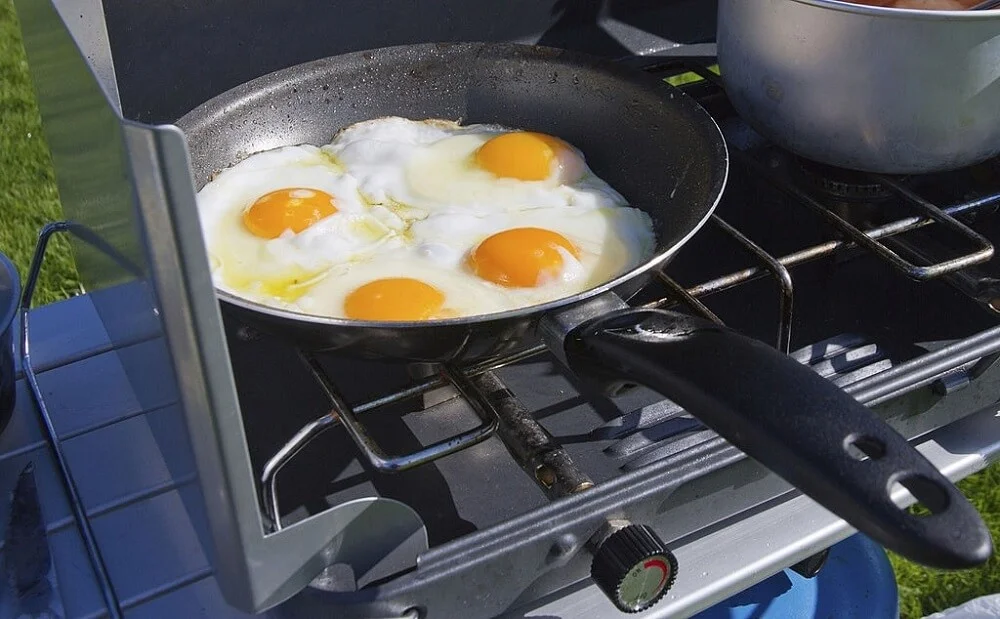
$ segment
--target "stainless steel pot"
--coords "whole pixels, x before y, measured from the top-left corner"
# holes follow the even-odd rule
[[[1000,10],[972,11],[901,10],[853,4],[836,0],[719,0],[717,43],[721,76],[737,112],[762,135],[803,157],[826,164],[879,173],[908,174],[944,171],[974,164],[1000,153]]]

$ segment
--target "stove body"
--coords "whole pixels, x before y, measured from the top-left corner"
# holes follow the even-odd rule
[[[182,575],[135,592],[122,585],[127,559],[109,565],[112,602],[127,610],[181,603],[182,593],[212,597],[202,608],[297,617],[336,609],[337,616],[617,616],[618,612],[589,579],[589,540],[610,517],[652,526],[681,560],[677,583],[646,616],[688,616],[847,537],[851,529],[654,393],[637,387],[608,399],[588,392],[544,353],[499,362],[491,370],[595,487],[555,500],[535,468],[527,474],[498,435],[401,473],[375,471],[343,429],[328,423],[329,400],[311,367],[288,345],[220,315],[193,210],[194,196],[183,135],[168,123],[207,98],[267,72],[335,53],[419,41],[505,40],[572,48],[638,64],[667,77],[695,71],[685,90],[716,116],[736,157],[717,219],[692,241],[639,300],[710,315],[789,352],[871,404],[954,480],[984,467],[1000,450],[1000,431],[994,420],[1000,373],[994,366],[1000,335],[994,331],[1000,298],[993,261],[955,272],[940,266],[983,249],[968,231],[925,222],[942,208],[990,239],[1000,239],[1000,163],[882,186],[867,178],[814,167],[763,142],[737,118],[710,72],[715,6],[710,2],[427,2],[405,7],[392,2],[219,2],[203,5],[87,0],[44,2],[17,2],[66,214],[106,240],[124,260],[115,262],[83,243],[75,244],[86,285],[93,319],[75,326],[103,331],[102,345],[60,355],[59,367],[88,362],[98,350],[119,355],[124,379],[137,394],[157,375],[156,396],[135,411],[69,427],[61,438],[69,442],[134,423],[148,423],[152,449],[167,462],[163,479],[134,491],[130,499],[85,510],[96,522],[127,505],[154,502],[168,489],[176,492],[207,565],[188,565]],[[408,454],[476,427],[480,420],[452,384],[429,382],[425,368],[324,357],[315,360],[386,453]],[[98,539],[98,554],[120,556],[114,541]],[[115,445],[125,459],[143,460],[125,441]],[[485,368],[458,368],[473,379]]]

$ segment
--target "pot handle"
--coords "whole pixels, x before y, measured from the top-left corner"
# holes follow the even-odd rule
[[[609,387],[625,382],[638,382],[663,394],[704,422],[710,428],[863,533],[902,556],[929,566],[954,569],[981,565],[992,555],[992,538],[981,517],[959,490],[904,438],[863,405],[812,370],[768,346],[729,329],[690,316],[654,309],[625,309],[587,321],[572,329],[564,340],[565,357],[570,369],[583,379]],[[899,481],[932,513],[921,517],[896,506],[888,492]]]

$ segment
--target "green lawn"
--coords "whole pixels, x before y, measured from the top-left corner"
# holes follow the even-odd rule
[[[11,0],[0,0],[0,248],[25,274],[35,243],[36,235],[43,223],[59,218],[60,208],[49,153],[41,133],[39,116]],[[66,239],[57,238],[50,250],[35,298],[38,303],[50,302],[74,293],[79,289],[74,265]]]
[[[10,256],[24,274],[29,263],[37,232],[44,222],[59,218],[60,210],[49,153],[41,134],[39,117],[11,0],[0,0],[0,250]],[[979,595],[1000,591],[1000,571],[996,557],[983,569],[951,573],[926,569],[892,556],[899,582],[903,616],[915,618],[955,605]],[[51,249],[36,297],[39,303],[51,302],[73,294],[79,290],[75,268],[66,241],[58,239]],[[975,502],[988,521],[996,539],[1000,538],[1000,465],[963,481],[960,486]]]

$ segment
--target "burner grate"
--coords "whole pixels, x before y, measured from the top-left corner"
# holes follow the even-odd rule
[[[824,225],[841,234],[841,238],[812,245],[781,256],[772,255],[742,231],[715,214],[711,223],[751,258],[751,265],[686,288],[662,271],[645,292],[657,285],[662,290],[645,307],[676,308],[680,306],[722,325],[723,321],[701,301],[706,297],[768,276],[776,282],[778,295],[777,348],[789,354],[794,302],[793,267],[861,247],[918,281],[936,278],[967,284],[961,290],[973,297],[972,290],[983,292],[969,283],[962,270],[991,259],[993,244],[956,218],[1000,208],[1000,190],[940,208],[910,188],[904,179],[858,173],[824,173],[822,167],[809,168],[814,176],[826,175],[828,185],[809,191],[747,151],[729,146],[734,159],[817,215]],[[407,387],[351,407],[340,395],[334,380],[327,374],[315,356],[299,353],[329,398],[331,411],[306,424],[265,463],[261,479],[264,508],[274,530],[282,529],[277,475],[313,438],[341,424],[371,467],[380,472],[402,471],[468,448],[498,433],[515,459],[551,498],[591,487],[589,479],[584,475],[493,372],[504,367],[536,357],[547,350],[543,344],[512,354],[465,367],[439,367],[433,376],[415,381]],[[480,426],[410,453],[390,457],[369,435],[359,417],[376,409],[423,396],[445,387],[463,398],[483,421]],[[863,229],[834,212],[816,192],[830,194],[829,187],[840,190],[842,185],[853,198],[875,201],[894,196],[917,214]],[[905,251],[889,239],[930,226],[953,232],[973,248],[962,255],[934,262],[918,251]],[[683,59],[646,66],[651,74],[667,77],[688,71],[702,78],[681,87],[711,108],[724,94],[719,76],[698,62]],[[691,440],[698,444],[716,437],[693,420]],[[844,385],[886,369],[877,358]],[[666,401],[667,418],[682,413]],[[880,402],[898,392],[865,398]],[[916,257],[912,263],[901,256],[902,252]],[[541,463],[546,457],[555,467]]]
[[[812,187],[832,198],[852,202],[881,202],[890,198],[893,193],[883,184],[863,173],[834,167],[814,162],[801,158],[796,158],[797,168],[804,180]]]

